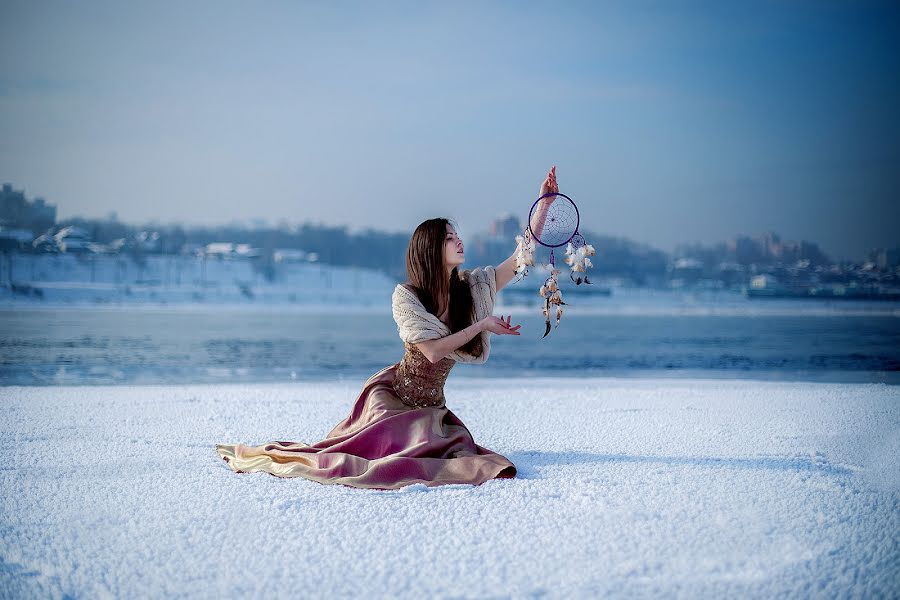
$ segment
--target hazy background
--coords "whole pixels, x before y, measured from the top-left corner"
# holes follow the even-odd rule
[[[463,235],[486,228],[488,220],[510,211],[524,220],[547,168],[556,163],[561,188],[578,202],[584,224],[593,231],[624,236],[669,251],[681,241],[712,242],[773,229],[787,239],[812,239],[834,258],[858,258],[871,247],[897,245],[900,219],[900,5],[893,2],[641,2],[637,3],[405,2],[99,2],[65,3],[1,1],[0,6],[0,179],[59,206],[59,218],[118,216],[122,221],[209,224],[255,219],[296,223],[308,221],[409,232],[425,217],[452,216]]]

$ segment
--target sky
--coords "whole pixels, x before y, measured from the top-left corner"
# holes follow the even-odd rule
[[[293,224],[306,222],[409,233],[425,218],[453,217],[463,235],[487,230],[490,220],[510,212],[525,220],[548,168],[556,164],[559,186],[579,207],[583,230],[629,238],[666,251],[686,242],[712,243],[773,230],[784,239],[816,241],[832,258],[860,259],[870,248],[900,246],[900,4],[885,2],[420,2],[12,2],[0,0],[0,180],[58,206],[58,218],[116,216],[128,223],[220,224],[255,219]]]

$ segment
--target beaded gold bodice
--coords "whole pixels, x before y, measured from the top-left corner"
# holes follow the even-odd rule
[[[406,351],[398,366],[393,386],[398,395],[405,404],[416,407],[433,406],[441,407],[445,405],[444,384],[450,371],[456,362],[453,358],[445,357],[436,363],[431,363],[415,345],[405,342]]]

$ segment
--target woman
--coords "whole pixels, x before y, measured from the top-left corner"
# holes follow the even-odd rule
[[[455,362],[485,363],[490,353],[490,335],[519,335],[520,325],[511,326],[509,316],[504,320],[491,314],[496,293],[512,280],[516,266],[514,254],[495,269],[491,266],[458,272],[464,260],[464,246],[448,219],[438,218],[422,222],[413,233],[406,254],[409,282],[395,286],[391,308],[406,350],[403,359],[368,378],[348,417],[333,428],[325,439],[310,446],[299,442],[274,441],[260,446],[216,445],[218,453],[234,471],[241,473],[261,471],[282,477],[302,477],[325,484],[341,484],[358,488],[395,489],[418,482],[430,486],[465,483],[477,485],[494,478],[514,478],[517,469],[508,459],[475,443],[467,427],[445,406],[443,386]],[[552,168],[541,188],[541,194],[558,190]]]

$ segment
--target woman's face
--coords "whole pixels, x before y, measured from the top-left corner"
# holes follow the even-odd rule
[[[446,227],[447,232],[445,238],[445,264],[451,269],[456,266],[461,265],[464,261],[464,249],[462,241],[458,237],[454,227],[448,223]]]

